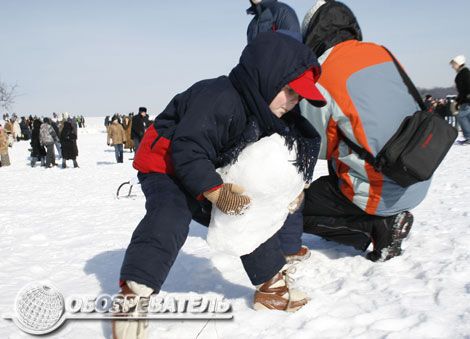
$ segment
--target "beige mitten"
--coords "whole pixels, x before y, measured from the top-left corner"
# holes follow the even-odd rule
[[[249,205],[251,201],[249,197],[245,195],[241,195],[244,191],[243,187],[235,184],[228,183],[223,185],[218,189],[213,191],[207,192],[203,194],[206,198],[214,204],[224,213],[230,215],[238,215],[243,214],[243,212]]]

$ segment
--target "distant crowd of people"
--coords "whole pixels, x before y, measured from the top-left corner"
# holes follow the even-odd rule
[[[52,117],[23,116],[19,117],[15,112],[11,116],[7,113],[3,114],[4,124],[0,123],[0,166],[10,166],[9,148],[14,148],[14,144],[23,141],[30,141],[30,167],[35,167],[37,162],[47,168],[58,166],[55,159],[62,159],[62,168],[67,168],[67,160],[71,160],[75,168],[79,167],[77,160],[78,154],[77,140],[78,136],[77,128],[83,128],[87,125],[85,119],[82,115],[76,116],[70,116],[68,112],[59,114],[53,112]],[[126,115],[117,113],[112,116],[106,116],[104,124],[107,132],[107,144],[115,148],[116,163],[123,163],[123,154],[125,149],[135,152],[139,146],[146,130],[152,122],[148,116],[146,107],[139,107],[138,114],[130,113]]]
[[[48,117],[40,118],[36,116],[23,117],[18,117],[15,113],[10,117],[8,113],[3,115],[4,125],[0,124],[0,166],[10,166],[10,160],[8,149],[14,146],[15,143],[23,141],[30,141],[30,167],[34,167],[39,160],[42,166],[49,168],[56,166],[56,150],[57,152],[57,157],[62,160],[62,168],[67,168],[67,160],[71,160],[75,168],[79,167],[77,162],[78,152],[77,142],[78,134],[77,128],[85,128],[85,118],[82,116],[71,116],[66,112],[61,114],[53,113],[51,118]]]
[[[447,121],[453,126],[458,129],[459,127],[457,116],[459,111],[457,108],[456,95],[449,95],[444,98],[434,98],[431,94],[427,94],[424,99],[425,104],[428,112],[437,114]]]

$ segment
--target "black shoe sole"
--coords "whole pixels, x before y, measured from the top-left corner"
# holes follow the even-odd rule
[[[403,240],[408,236],[414,221],[413,215],[409,212],[403,212],[398,215],[394,221],[392,228],[392,239],[390,245],[380,251],[375,250],[367,254],[366,258],[372,261],[386,261],[398,256],[402,253],[401,245]]]

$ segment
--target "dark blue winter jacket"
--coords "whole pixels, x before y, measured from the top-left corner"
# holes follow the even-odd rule
[[[248,25],[247,34],[248,44],[260,33],[272,31],[280,31],[288,34],[300,41],[302,40],[299,21],[295,12],[292,8],[285,4],[276,0],[263,0],[262,2],[247,9],[248,14],[254,15],[254,17]]]
[[[223,165],[226,154],[232,152],[234,148],[241,148],[248,142],[255,142],[259,137],[278,133],[282,134],[290,128],[301,127],[302,133],[309,137],[318,137],[309,123],[298,114],[293,114],[284,120],[278,118],[269,110],[269,104],[283,87],[310,68],[319,66],[313,53],[305,45],[283,34],[270,32],[262,34],[244,49],[239,64],[232,71],[230,75],[198,82],[184,92],[176,95],[162,113],[158,115],[153,124],[146,132],[134,160],[133,166],[142,173],[160,172],[172,174],[192,196],[198,197],[204,192],[222,184],[222,179],[215,170],[219,166]]]

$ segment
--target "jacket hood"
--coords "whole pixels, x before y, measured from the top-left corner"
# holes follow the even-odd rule
[[[362,33],[358,22],[352,11],[343,3],[333,0],[320,0],[307,12],[302,25],[302,31],[305,43],[319,58],[325,51],[334,46],[345,41],[352,40],[357,40],[362,41]]]
[[[258,35],[258,37],[251,43],[246,46],[240,58],[239,63],[230,73],[229,78],[244,99],[248,96],[250,97],[255,94],[259,94],[268,106],[274,98],[286,84],[297,78],[307,70],[314,67],[316,72],[320,72],[320,66],[315,56],[310,49],[293,38],[281,33],[271,32],[266,32]]]
[[[295,39],[284,34],[273,32],[266,32],[258,35],[243,51],[239,63],[229,74],[230,81],[239,94],[243,102],[247,116],[257,122],[262,137],[277,133],[285,137],[286,144],[290,150],[296,145],[297,149],[295,165],[302,174],[307,182],[311,180],[318,153],[317,140],[305,138],[287,125],[285,121],[275,116],[268,106],[284,86],[296,79],[306,71],[313,68],[315,74],[320,75],[320,67],[314,54],[308,47]]]

